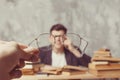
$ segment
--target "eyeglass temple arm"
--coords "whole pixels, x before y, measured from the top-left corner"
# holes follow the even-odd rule
[[[38,38],[42,35],[48,34],[50,33],[42,33],[37,36],[39,37],[37,37],[31,41],[28,45],[29,46],[35,41],[37,41],[36,43],[38,47]]]
[[[86,42],[86,44],[83,50],[82,51],[82,56],[84,54],[86,49],[88,45],[88,41],[87,41],[80,36],[79,34],[73,33],[69,33],[67,34],[72,34],[78,36],[80,41],[79,45],[79,49],[80,48],[82,40]]]
[[[82,52],[82,56],[84,54],[86,49],[88,45],[88,41],[86,41],[86,40],[82,38],[82,40],[86,42],[86,44]]]

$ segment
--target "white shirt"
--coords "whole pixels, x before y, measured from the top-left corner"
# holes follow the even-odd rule
[[[66,65],[66,61],[65,54],[63,53],[56,53],[52,51],[52,66],[57,67],[62,67]]]

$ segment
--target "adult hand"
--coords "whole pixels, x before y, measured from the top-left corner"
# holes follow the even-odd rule
[[[37,61],[38,59],[38,54],[36,54],[40,51],[37,49],[33,48],[26,46],[26,45],[15,42],[10,42],[0,41],[0,80],[9,80],[13,78],[17,78],[21,76],[22,75],[20,70],[18,69],[24,66],[24,62],[25,60],[30,61]]]

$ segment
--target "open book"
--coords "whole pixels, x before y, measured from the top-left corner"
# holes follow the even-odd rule
[[[25,67],[21,69],[23,74],[26,75],[32,75],[37,73],[38,74],[61,74],[66,75],[79,74],[86,73],[87,69],[86,67],[79,66],[75,66],[67,65],[63,67],[55,67],[48,65],[36,63],[26,62],[26,63]]]
[[[63,67],[59,68],[61,67],[54,67],[47,65],[43,66],[45,67],[41,67],[40,71],[41,73],[54,74],[58,74],[67,75],[80,74],[86,73],[87,69],[86,67],[76,66],[67,65]]]

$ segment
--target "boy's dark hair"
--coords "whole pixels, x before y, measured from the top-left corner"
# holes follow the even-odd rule
[[[58,31],[63,30],[66,35],[67,31],[67,30],[65,26],[61,24],[56,24],[52,26],[50,30],[50,33],[54,30]]]

